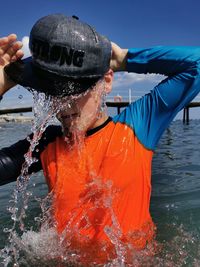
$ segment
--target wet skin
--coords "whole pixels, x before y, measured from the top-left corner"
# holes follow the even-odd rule
[[[93,90],[88,92],[83,96],[81,96],[75,99],[71,98],[72,99],[64,99],[63,107],[61,111],[58,113],[57,117],[58,119],[61,123],[63,127],[64,131],[69,132],[78,130],[80,132],[85,132],[89,129],[95,127],[96,123],[97,125],[99,120],[98,118],[100,107],[101,98],[97,91],[94,88]]]

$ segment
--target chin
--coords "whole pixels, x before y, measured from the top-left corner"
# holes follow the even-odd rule
[[[65,136],[70,138],[71,137],[76,134],[86,133],[85,132],[87,131],[87,127],[84,125],[79,124],[75,124],[63,125],[62,123],[62,130]]]

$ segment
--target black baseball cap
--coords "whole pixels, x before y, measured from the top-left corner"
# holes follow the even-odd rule
[[[94,86],[99,79],[108,71],[110,65],[111,51],[111,43],[106,37],[101,35],[91,26],[81,21],[75,16],[70,17],[62,14],[53,14],[44,17],[38,20],[33,27],[30,34],[29,46],[32,56],[23,60],[19,60],[8,65],[4,69],[9,78],[15,82],[25,87],[32,88],[50,95],[63,96],[79,94]]]

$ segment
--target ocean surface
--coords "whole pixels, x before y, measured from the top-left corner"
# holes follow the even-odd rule
[[[154,221],[157,227],[157,239],[163,250],[152,264],[147,262],[140,266],[200,266],[200,120],[191,120],[189,125],[184,125],[181,120],[175,120],[165,132],[157,147],[153,161],[151,212]],[[7,238],[8,234],[3,231],[4,228],[8,228],[12,226],[11,216],[7,208],[15,187],[15,183],[11,183],[0,188],[0,249],[4,248],[7,244]],[[30,131],[30,124],[16,123],[0,123],[0,148],[8,146],[20,139],[25,138]],[[31,182],[34,183],[33,190],[33,194],[39,197],[44,197],[47,192],[47,187],[44,181],[42,172],[31,176]],[[34,227],[34,219],[40,211],[34,200],[28,208],[27,224]]]

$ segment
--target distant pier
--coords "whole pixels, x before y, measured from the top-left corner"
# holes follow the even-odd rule
[[[7,114],[21,113],[20,114],[28,112],[32,112],[32,107],[22,107],[22,108],[4,109],[0,109],[0,118],[1,116],[6,114],[6,118],[8,118],[8,119],[5,119],[5,121],[9,121],[9,116],[9,114],[7,117]],[[120,102],[112,101],[107,101],[106,103],[107,107],[117,108],[117,114],[119,114],[122,108],[124,108],[130,104],[130,102],[126,101],[118,101]],[[186,106],[183,110],[183,123],[188,124],[189,122],[189,112],[190,108],[199,107],[200,107],[200,102],[191,102],[190,104]],[[23,116],[20,116],[22,119],[23,122]],[[24,122],[26,120],[25,118]]]
[[[199,107],[200,107],[200,102],[191,102],[190,104],[186,106],[183,110],[183,122],[184,124],[188,124],[189,122],[189,112],[190,108]],[[117,112],[119,115],[121,108],[123,108],[129,105],[129,102],[108,102],[105,104],[109,107],[113,107],[117,108]]]
[[[183,122],[184,124],[188,124],[189,122],[189,112],[190,108],[199,107],[200,107],[200,102],[191,102],[190,104],[186,106],[183,110]],[[130,103],[126,101],[124,102],[106,102],[106,105],[109,107],[113,107],[117,108],[117,113],[119,114],[121,110],[121,108],[123,108],[129,105]]]
[[[191,102],[190,104],[186,106],[183,110],[183,123],[184,123],[188,124],[189,122],[189,109],[192,108],[196,107],[200,107],[200,102]]]
[[[0,109],[0,115],[8,114],[21,113],[32,112],[32,107],[21,107],[23,108],[19,108],[5,109]]]

